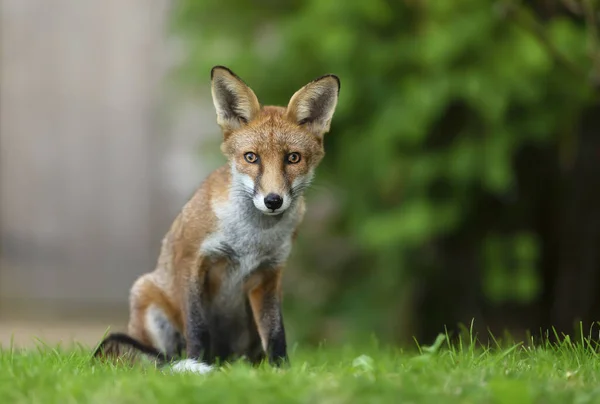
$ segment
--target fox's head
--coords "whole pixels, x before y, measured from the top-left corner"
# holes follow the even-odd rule
[[[300,89],[291,98],[287,107],[261,106],[254,92],[239,77],[226,67],[216,66],[211,71],[212,96],[217,115],[217,121],[223,132],[224,137],[221,149],[228,160],[232,170],[232,192],[252,199],[254,206],[266,215],[279,215],[290,207],[310,184],[316,168],[324,156],[323,137],[329,130],[332,117],[337,104],[340,82],[336,75],[327,75],[317,78]]]

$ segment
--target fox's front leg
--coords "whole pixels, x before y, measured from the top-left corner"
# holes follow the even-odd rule
[[[184,319],[185,323],[186,359],[175,364],[173,368],[175,371],[201,373],[207,373],[213,369],[211,365],[205,362],[210,348],[210,339],[208,327],[206,320],[206,314],[202,302],[202,292],[200,288],[201,282],[198,280],[190,283],[187,287],[185,299],[185,315]]]
[[[248,297],[258,331],[260,336],[263,349],[270,363],[275,366],[289,365],[289,360],[287,352],[286,336],[281,305],[282,301],[281,284],[281,268],[274,269],[266,269],[259,272],[249,279],[247,285]]]
[[[196,360],[207,359],[210,346],[210,340],[208,326],[206,320],[206,315],[201,300],[201,292],[195,286],[197,285],[191,285],[188,294],[186,321],[186,352],[188,358]]]

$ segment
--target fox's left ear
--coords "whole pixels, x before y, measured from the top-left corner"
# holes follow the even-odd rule
[[[332,118],[337,104],[340,87],[340,79],[336,76],[331,74],[317,78],[297,91],[291,98],[287,108],[286,116],[291,120],[308,129],[317,136],[320,137],[329,131]]]

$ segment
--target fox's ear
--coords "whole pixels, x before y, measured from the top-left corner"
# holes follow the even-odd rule
[[[253,119],[260,110],[260,104],[255,94],[250,87],[245,84],[244,81],[229,69],[223,66],[214,66],[211,71],[211,90],[213,102],[217,115],[217,123],[222,129],[225,135],[247,123]]]
[[[316,135],[320,137],[329,131],[332,118],[337,104],[340,87],[340,81],[338,77],[330,74],[317,78],[300,89],[292,96],[288,105],[286,114],[288,118],[300,125],[307,128]]]

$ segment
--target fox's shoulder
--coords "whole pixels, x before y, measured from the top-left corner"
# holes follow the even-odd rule
[[[218,227],[217,218],[213,209],[214,204],[224,201],[228,198],[229,186],[231,179],[231,174],[228,166],[224,165],[211,172],[199,186],[190,198],[184,205],[172,224],[168,237],[172,243],[189,244],[195,245]]]
[[[211,209],[211,205],[216,202],[221,202],[227,199],[231,182],[231,171],[228,165],[223,165],[210,173],[200,185],[192,197],[185,206],[184,209],[193,210]]]

